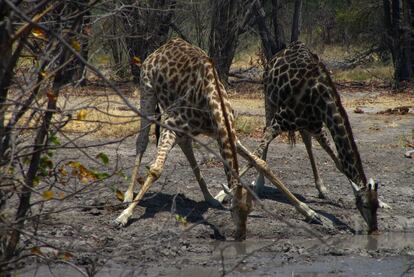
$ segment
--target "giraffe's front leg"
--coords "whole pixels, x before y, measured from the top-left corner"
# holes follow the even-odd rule
[[[132,202],[115,220],[115,224],[119,226],[126,226],[131,216],[134,209],[142,199],[144,195],[149,189],[154,182],[159,178],[163,169],[167,156],[169,152],[175,144],[176,136],[174,132],[164,129],[161,136],[161,140],[157,148],[157,156],[155,162],[151,166],[146,180],[144,184],[138,194]]]
[[[264,174],[268,180],[276,186],[289,200],[300,213],[303,214],[308,221],[319,223],[330,228],[332,228],[334,224],[327,218],[317,213],[313,210],[306,204],[302,202],[294,196],[270,169],[266,162],[254,155],[245,147],[237,140],[237,149],[240,155],[253,164],[256,169]]]
[[[255,151],[254,154],[259,157],[264,161],[266,162],[267,158],[267,154],[270,143],[280,134],[280,127],[277,122],[274,122],[273,125],[266,128],[264,137]],[[264,193],[265,185],[265,180],[264,175],[263,173],[259,171],[259,174],[253,184],[254,190],[256,194],[260,196]]]
[[[138,177],[138,173],[140,166],[143,154],[144,153],[139,153],[141,154],[138,154],[135,160],[133,171],[131,179],[131,182],[127,190],[124,195],[124,199],[123,202],[126,203],[131,203],[133,200],[133,196],[134,188],[136,184]]]
[[[142,199],[144,195],[155,181],[156,181],[161,173],[161,169],[155,167],[158,165],[155,165],[151,167],[149,174],[145,182],[140,191],[136,197],[122,213],[115,219],[115,223],[119,226],[123,227],[127,225],[129,220],[132,215],[134,209]]]

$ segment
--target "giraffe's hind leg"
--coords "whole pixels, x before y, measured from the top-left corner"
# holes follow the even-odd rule
[[[267,158],[267,154],[270,143],[280,134],[280,128],[277,126],[271,126],[273,127],[266,128],[265,135],[264,139],[263,139],[254,153],[258,155],[256,156],[260,156],[263,161],[266,161]],[[265,182],[264,176],[262,172],[259,172],[259,174],[256,179],[254,183],[254,190],[256,194],[260,195],[262,194],[264,190]]]
[[[221,203],[212,196],[208,189],[205,181],[202,175],[194,154],[192,144],[192,139],[185,137],[179,142],[179,146],[180,146],[187,159],[189,162],[195,176],[202,192],[205,200],[210,206],[218,208],[218,207],[222,207]]]
[[[302,137],[304,143],[311,163],[313,173],[316,187],[319,193],[319,198],[327,199],[327,190],[322,179],[319,174],[319,173],[314,156],[312,149],[312,137],[310,133],[304,130],[301,130],[300,133]]]
[[[134,199],[132,203],[127,207],[115,221],[118,225],[125,226],[132,215],[133,210],[138,204],[142,199],[144,195],[155,181],[159,178],[161,174],[168,154],[174,145],[176,140],[176,134],[172,131],[165,129],[164,128],[161,134],[161,139],[157,148],[158,152],[155,162],[151,165],[145,182],[138,194]]]

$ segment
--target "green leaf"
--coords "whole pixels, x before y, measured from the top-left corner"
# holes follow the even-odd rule
[[[53,167],[53,163],[49,158],[47,155],[45,155],[41,157],[40,163],[40,167],[43,168],[47,168],[52,169]]]
[[[110,176],[108,173],[104,172],[94,172],[95,177],[100,180],[107,178]]]
[[[40,181],[40,176],[37,176],[33,178],[33,184],[36,188],[37,185],[39,185]]]
[[[116,192],[117,190],[117,188],[115,184],[111,184],[109,187],[109,188],[112,192]]]
[[[188,224],[187,219],[187,218],[182,216],[178,214],[175,214],[175,217],[176,221],[185,226]]]
[[[59,138],[54,134],[49,133],[51,134],[49,134],[49,139],[50,143],[51,143],[58,146],[61,145]]]
[[[102,153],[99,153],[96,157],[100,159],[103,163],[105,165],[107,165],[109,163],[109,159],[107,155],[105,153],[101,152]]]
[[[119,170],[116,174],[121,177],[126,181],[130,180],[129,179],[129,175],[128,177],[122,170],[120,172]]]

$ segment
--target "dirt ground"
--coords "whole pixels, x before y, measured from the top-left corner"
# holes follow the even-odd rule
[[[318,199],[310,165],[304,145],[299,142],[293,147],[280,138],[270,146],[268,161],[272,169],[295,195],[317,212],[335,221],[337,225],[333,229],[320,225],[307,223],[279,191],[268,182],[262,201],[269,213],[256,205],[248,220],[248,238],[246,242],[239,243],[232,241],[234,228],[229,211],[211,208],[203,201],[201,192],[184,156],[178,146],[173,149],[167,161],[163,175],[146,196],[134,213],[131,224],[119,230],[111,224],[123,208],[111,189],[114,186],[124,191],[129,183],[120,176],[112,178],[103,184],[85,188],[82,193],[56,205],[62,212],[45,217],[38,233],[48,238],[58,248],[73,249],[69,262],[76,264],[77,268],[64,263],[56,264],[51,257],[51,268],[45,260],[28,260],[18,272],[20,276],[51,276],[55,275],[77,276],[81,274],[78,270],[97,272],[97,276],[165,275],[172,276],[268,275],[281,276],[414,276],[414,159],[404,157],[404,153],[412,147],[414,133],[414,94],[406,94],[400,97],[401,101],[383,104],[392,98],[377,93],[345,91],[342,95],[351,123],[367,177],[380,181],[379,195],[382,200],[392,206],[391,210],[379,210],[379,226],[381,233],[375,236],[365,235],[366,226],[356,209],[351,188],[346,178],[338,171],[326,153],[316,144],[315,151],[321,175],[329,191],[329,200]],[[221,189],[220,183],[226,183],[222,166],[201,147],[196,147],[196,155],[211,191],[215,194]],[[104,146],[94,152],[106,151],[112,160],[118,160],[117,167],[126,167],[129,171],[133,163],[134,139],[130,137],[119,144]],[[263,116],[263,105],[245,105],[249,100],[234,98],[234,106],[238,113],[248,113],[253,116]],[[376,114],[388,108],[401,105],[412,106],[408,114]],[[240,140],[252,150],[258,143],[258,138],[243,136]],[[148,148],[144,162],[149,165],[155,154],[155,148],[152,142]],[[256,172],[252,169],[242,178],[249,183],[255,179]],[[353,112],[357,107],[364,113]],[[106,142],[98,139],[93,143]],[[67,156],[75,155],[68,151]],[[257,104],[258,99],[251,99]]]

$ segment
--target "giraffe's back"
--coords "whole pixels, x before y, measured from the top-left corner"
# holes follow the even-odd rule
[[[179,38],[175,38],[165,44],[149,56],[144,62],[142,66],[141,77],[141,85],[149,86],[155,95],[163,113],[168,117],[167,124],[193,133],[193,134],[214,132],[215,127],[212,118],[211,99],[217,100],[218,96],[215,87],[217,81],[223,95],[224,100],[229,112],[231,110],[224,87],[219,80],[215,80],[213,70],[215,70],[211,61],[204,51],[199,48],[192,45]]]
[[[266,124],[270,125],[272,120],[276,120],[283,131],[294,131],[302,129],[306,129],[312,132],[319,132],[325,120],[327,108],[333,108],[335,101],[335,97],[330,78],[319,58],[300,42],[296,42],[289,45],[287,49],[281,51],[270,61],[265,70],[264,77],[264,84],[266,104]]]

